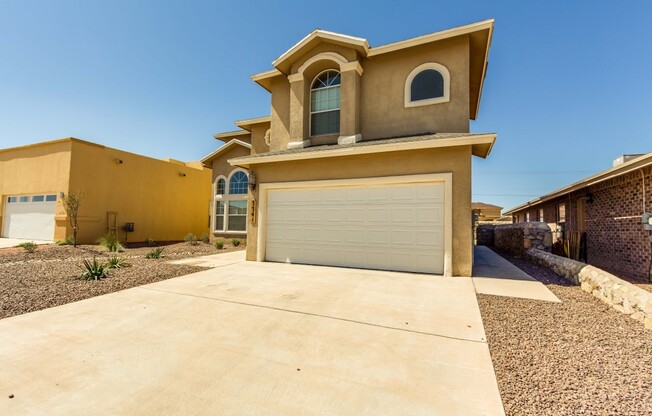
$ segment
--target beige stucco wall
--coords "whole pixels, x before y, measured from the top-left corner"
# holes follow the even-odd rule
[[[467,276],[471,275],[472,259],[471,187],[471,146],[461,146],[454,148],[417,150],[365,155],[262,164],[254,166],[251,170],[256,173],[259,183],[343,179],[452,172],[453,176],[452,249],[452,258],[453,274],[457,276]],[[249,221],[248,228],[247,260],[256,260],[258,224],[253,224]],[[250,193],[250,198],[258,199],[258,190]]]
[[[80,209],[79,242],[92,243],[107,232],[107,212],[112,211],[118,214],[119,238],[124,241],[125,232],[120,229],[127,222],[135,222],[135,232],[128,234],[128,241],[143,241],[149,237],[159,241],[182,240],[187,233],[192,232],[198,236],[209,231],[209,207],[211,196],[211,170],[204,168],[199,169],[190,167],[182,163],[171,163],[106,147],[75,141],[72,145],[69,191],[84,190],[86,195]],[[116,163],[116,159],[123,160],[122,164]],[[73,231],[68,227],[68,235]]]
[[[263,153],[269,151],[269,145],[266,144],[265,140],[265,136],[266,132],[270,129],[270,122],[266,122],[264,123],[259,123],[252,126],[251,133],[251,142],[252,146],[251,150],[251,154]]]
[[[438,133],[445,132],[469,132],[469,46],[468,37],[462,36],[432,44],[416,47],[377,56],[363,62],[364,73],[361,78],[361,95],[360,102],[361,132],[363,139],[382,138],[430,132]],[[450,102],[410,108],[404,108],[405,82],[412,69],[426,62],[436,62],[443,65],[449,70],[451,79]]]
[[[3,150],[0,150],[0,194],[2,198],[0,205],[0,230],[2,229],[3,213],[6,197],[10,195],[19,195],[45,193],[52,194],[67,193],[71,159],[71,142],[66,140],[33,145]],[[65,218],[60,218],[56,221],[54,239],[63,239],[66,234],[66,225]],[[57,198],[57,212],[62,211],[61,200]]]
[[[352,70],[342,73],[341,98],[340,136],[362,135],[363,140],[401,136],[431,132],[469,132],[469,91],[470,45],[468,36],[460,36],[451,39],[401,50],[364,59],[353,49],[327,43],[320,44],[303,55],[292,64],[291,76],[296,76],[300,67],[307,61],[320,53],[334,52],[342,56],[349,62],[358,61],[364,71],[361,76]],[[286,77],[278,77],[272,81],[272,142],[271,151],[286,149],[288,143],[310,139],[309,119],[310,105],[310,86],[315,76],[325,69],[339,69],[339,63],[329,59],[314,61],[304,69],[302,80],[290,83]],[[450,102],[405,108],[405,83],[411,71],[420,65],[429,62],[434,62],[444,65],[450,72]],[[336,143],[338,135],[328,137],[316,137],[311,139],[311,145]]]
[[[212,165],[212,175],[211,184],[213,184],[218,176],[223,176],[227,178],[232,171],[237,168],[228,163],[228,159],[239,157],[251,155],[250,149],[246,148],[242,146],[236,146],[221,154],[213,160]]]

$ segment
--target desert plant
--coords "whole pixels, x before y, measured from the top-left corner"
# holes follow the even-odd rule
[[[233,238],[235,239],[232,239],[231,243],[233,247],[238,247],[240,244],[241,243],[239,239]]]
[[[150,237],[147,237],[145,241],[148,246],[154,246],[156,243],[154,239]]]
[[[26,252],[30,253],[34,253],[36,250],[38,246],[33,242],[24,242],[17,245],[15,246],[18,247],[22,247]]]
[[[219,238],[214,242],[214,246],[219,250],[222,250],[224,247],[224,243],[225,243],[224,239],[220,238]]]
[[[64,240],[60,240],[55,243],[57,245],[61,245],[59,246],[66,245],[73,245],[74,241],[74,240],[73,236],[66,236]]]
[[[163,247],[159,247],[150,251],[145,257],[148,259],[158,259],[162,257],[162,253],[164,249]]]
[[[125,249],[120,243],[115,235],[111,234],[108,234],[98,239],[98,243],[102,246],[106,248],[110,252],[121,252]]]
[[[84,190],[82,188],[76,192],[70,192],[62,197],[62,202],[66,213],[70,223],[73,228],[73,238],[72,243],[75,248],[77,244],[78,222],[79,210],[82,202],[85,196]]]
[[[208,234],[204,233],[200,236],[200,240],[204,243],[209,244],[210,242],[210,238]]]
[[[193,233],[189,233],[185,236],[184,240],[189,243],[189,244],[194,246],[198,244],[197,238],[195,234]]]
[[[115,268],[117,269],[122,268],[131,267],[131,264],[129,263],[124,259],[117,256],[110,256],[106,264],[106,267],[110,269]]]
[[[108,267],[104,264],[98,262],[94,256],[92,263],[88,260],[84,260],[83,265],[79,268],[81,268],[83,272],[80,277],[81,279],[86,280],[97,280],[108,277]]]

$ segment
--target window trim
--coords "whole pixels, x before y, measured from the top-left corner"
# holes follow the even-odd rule
[[[318,73],[312,80],[309,85],[309,102],[308,127],[309,137],[317,137],[339,135],[341,131],[341,109],[342,75],[342,70],[334,69],[326,69]],[[340,114],[340,125],[337,132],[315,135],[312,134],[312,114],[318,114],[328,112],[332,112],[337,110]],[[318,90],[323,90],[336,88],[340,88],[340,100],[339,105],[337,109],[333,109],[317,111],[312,111],[312,97],[313,91]],[[333,71],[338,73],[340,77],[340,84],[335,86],[331,86],[320,88],[313,89],[312,86],[317,78],[322,74],[329,71]]]
[[[413,69],[406,78],[404,90],[404,108],[425,106],[430,105],[448,102],[450,102],[450,72],[445,66],[436,62],[429,62],[420,65]],[[411,88],[412,82],[416,76],[426,70],[433,70],[437,71],[442,75],[444,84],[443,87],[444,96],[433,98],[415,101],[411,101]]]
[[[245,231],[232,231],[228,230],[229,215],[228,213],[230,201],[239,201],[243,200],[247,202],[247,212],[244,216],[248,217],[249,204],[248,203],[248,192],[243,194],[230,194],[229,184],[231,177],[238,172],[243,172],[249,179],[249,173],[247,170],[240,168],[236,168],[231,171],[228,176],[220,175],[216,177],[213,183],[213,213],[211,217],[211,229],[213,234],[235,234],[246,235],[248,226],[246,221]],[[217,228],[217,203],[221,201],[224,205],[223,224],[223,229],[219,230]],[[225,193],[217,196],[217,183],[219,179],[225,179]]]

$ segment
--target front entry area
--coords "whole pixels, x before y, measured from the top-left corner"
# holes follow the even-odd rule
[[[446,221],[445,184],[444,180],[412,181],[408,176],[385,182],[380,177],[367,183],[363,180],[324,181],[321,187],[319,183],[303,184],[285,188],[281,186],[269,188],[264,194],[266,208],[264,234],[265,261],[311,264],[438,274],[444,274]]]
[[[2,233],[2,237],[7,238],[40,240],[47,241],[52,241],[54,237],[55,222],[56,194],[38,194],[34,195],[6,196],[4,203]]]

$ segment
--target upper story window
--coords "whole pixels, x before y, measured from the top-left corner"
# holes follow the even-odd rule
[[[564,203],[560,204],[559,204],[557,208],[557,213],[558,223],[562,223],[566,221],[566,207]]]
[[[226,188],[225,184],[226,184],[225,180],[223,178],[219,178],[216,184],[216,195],[224,195],[226,190],[225,188]]]
[[[406,79],[405,88],[405,107],[411,107],[428,105],[447,102],[450,102],[450,75],[448,69],[442,65],[437,63],[432,62],[423,64],[413,69]]]
[[[310,116],[310,135],[313,136],[333,134],[339,133],[340,127],[340,90],[341,78],[340,73],[334,70],[327,70],[320,73],[314,80],[311,86],[310,99],[311,99]]]
[[[233,195],[236,194],[247,194],[248,182],[248,178],[246,174],[242,171],[236,171],[231,177],[229,181],[229,194]]]

